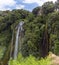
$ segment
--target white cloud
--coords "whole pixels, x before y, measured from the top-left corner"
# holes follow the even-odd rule
[[[6,10],[12,10],[13,8],[17,9],[21,9],[24,8],[24,5],[18,4],[20,5],[18,5],[16,0],[3,0],[5,1],[0,0],[0,10],[3,10],[1,11]]]
[[[26,6],[19,4],[21,5],[16,5],[16,9],[22,9]]]
[[[4,10],[8,9],[9,10],[11,8],[6,8],[6,6],[14,6],[16,3],[16,1],[12,0],[2,0],[4,1],[0,0],[0,10]]]
[[[0,6],[11,6],[17,3],[15,2],[17,1],[11,0],[3,0],[5,1],[0,0]]]
[[[23,5],[19,4],[18,6],[17,1],[18,0],[0,0],[0,10],[9,10],[13,9],[13,7],[17,9],[21,9],[25,7],[25,5]],[[47,1],[51,1],[55,2],[57,0],[22,0],[24,4],[25,3],[29,3],[27,4],[33,3],[37,3],[38,5],[42,5],[43,3]]]
[[[57,0],[23,0],[23,3],[29,3],[27,4],[33,3],[37,3],[38,5],[42,5],[44,2],[51,1],[55,2]]]

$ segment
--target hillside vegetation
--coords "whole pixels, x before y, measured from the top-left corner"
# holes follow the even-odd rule
[[[48,52],[53,52],[54,54],[59,55],[59,0],[57,0],[56,3],[50,2],[45,2],[42,6],[34,8],[32,12],[26,11],[28,10],[19,9],[17,10],[15,9],[11,11],[6,10],[8,11],[0,11],[0,65],[2,64],[5,65],[9,59],[10,57],[10,49],[12,48],[12,52],[13,51],[14,49],[16,34],[17,29],[16,28],[19,22],[24,21],[23,29],[24,29],[22,38],[21,53],[23,57],[27,57],[31,55],[39,59],[42,57],[44,58],[50,53]],[[25,58],[24,62],[25,61],[25,59],[27,64],[27,60]],[[11,46],[12,42],[13,43],[12,47]],[[13,53],[12,53],[12,57],[13,57]],[[28,59],[31,58],[30,56]],[[18,60],[17,63],[19,63]],[[39,62],[41,61],[36,61]],[[13,37],[13,41],[12,39]],[[15,62],[14,60],[13,62]],[[19,65],[21,65],[20,63]]]

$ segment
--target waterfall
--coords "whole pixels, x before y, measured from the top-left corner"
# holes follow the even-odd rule
[[[20,32],[24,29],[22,27],[24,23],[25,22],[21,21],[18,26],[18,28],[16,34],[16,38],[14,51],[14,59],[17,59],[18,51],[18,42],[20,42],[19,39],[19,32]],[[20,36],[21,36],[21,35],[20,34]]]

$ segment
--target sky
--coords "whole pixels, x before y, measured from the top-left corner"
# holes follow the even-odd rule
[[[34,10],[32,9],[38,6],[42,6],[43,3],[49,1],[51,1],[55,2],[57,0],[0,0],[0,10],[5,11],[3,10],[8,10],[19,9],[23,9],[31,11]]]

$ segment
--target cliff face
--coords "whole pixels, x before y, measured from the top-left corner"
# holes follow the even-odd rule
[[[30,12],[25,10],[0,11],[0,48],[2,49],[0,51],[1,54],[0,54],[0,65],[6,65],[8,61],[8,60],[10,58],[10,52],[11,52],[11,43],[13,43],[13,45],[12,45],[12,55],[13,55],[14,43],[15,43],[16,27],[18,24],[22,19],[25,19]],[[12,35],[13,35],[13,41],[12,41]],[[13,56],[12,57],[13,57]]]

